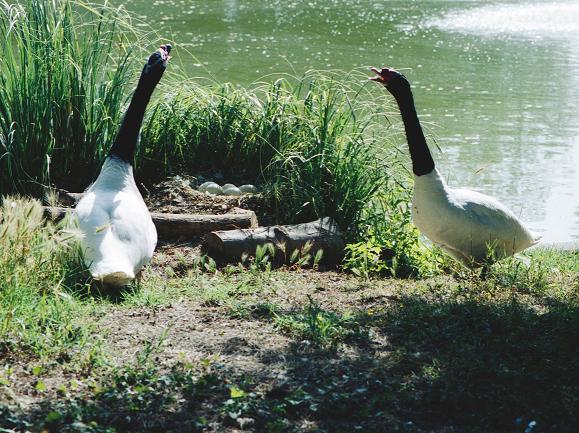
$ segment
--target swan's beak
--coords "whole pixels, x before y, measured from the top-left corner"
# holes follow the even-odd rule
[[[170,58],[170,52],[172,48],[173,47],[169,44],[163,44],[165,45],[161,45],[158,51],[160,53],[163,60],[165,66],[166,66]]]

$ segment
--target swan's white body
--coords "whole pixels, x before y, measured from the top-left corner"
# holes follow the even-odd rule
[[[412,205],[414,223],[423,234],[455,258],[466,263],[482,263],[489,258],[498,259],[510,256],[535,244],[540,240],[540,236],[528,230],[512,212],[494,198],[468,189],[454,189],[448,187],[438,171],[435,169],[426,175],[414,176],[415,184]]]
[[[134,181],[132,165],[119,158],[110,155],[106,160],[97,179],[88,189],[75,208],[80,228],[84,236],[85,260],[93,278],[111,286],[123,286],[129,283],[151,259],[157,242],[157,233],[150,214]]]

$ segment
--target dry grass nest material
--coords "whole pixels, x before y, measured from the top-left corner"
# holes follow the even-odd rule
[[[144,197],[145,202],[151,212],[155,212],[179,214],[214,214],[218,215],[233,212],[239,209],[252,210],[259,216],[266,216],[265,207],[265,201],[262,195],[258,194],[239,196],[214,195],[200,192],[192,186],[198,183],[197,178],[192,176],[181,176],[169,178],[153,186]]]

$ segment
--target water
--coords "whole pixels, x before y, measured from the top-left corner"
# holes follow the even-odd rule
[[[143,20],[174,41],[178,55],[188,75],[209,77],[245,85],[270,73],[287,72],[299,74],[310,68],[347,70],[360,67],[387,65],[402,69],[414,85],[416,102],[421,119],[443,150],[435,156],[439,169],[453,186],[467,186],[497,197],[550,242],[578,240],[579,234],[579,2],[504,1],[479,2],[475,1],[283,0],[127,0],[127,7]]]

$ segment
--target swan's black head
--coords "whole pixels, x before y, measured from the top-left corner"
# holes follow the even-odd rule
[[[376,68],[372,67],[371,70],[377,75],[369,79],[383,85],[385,87],[395,96],[407,93],[410,89],[410,84],[405,76],[396,70],[388,67],[384,67],[380,70]]]
[[[169,54],[171,50],[171,45],[167,44],[165,45],[161,45],[158,50],[151,54],[143,69],[141,76],[141,80],[142,82],[154,87],[160,80],[167,66],[168,61],[170,57]]]

